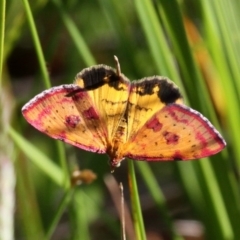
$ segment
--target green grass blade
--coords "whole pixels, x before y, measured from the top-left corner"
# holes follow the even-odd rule
[[[153,5],[151,1],[145,0],[139,1],[135,0],[135,4],[137,12],[143,28],[151,53],[156,65],[158,72],[165,76],[168,76],[179,84],[181,83],[178,73],[175,67],[173,56],[169,50],[167,42],[164,36],[163,29],[160,27],[157,15]]]
[[[167,31],[166,32],[171,42],[183,74],[184,76],[184,82],[191,104],[199,109],[201,108],[203,113],[211,117],[212,121],[218,126],[216,115],[213,109],[208,92],[201,76],[192,56],[192,51],[189,46],[186,36],[179,6],[176,1],[160,1],[157,4],[159,12]],[[222,191],[215,195],[207,194],[212,191],[211,185],[206,184],[206,191],[200,192],[198,193],[204,195],[199,199],[203,200],[206,195],[210,201],[208,201],[205,206],[207,207],[211,207],[213,215],[217,216],[219,215],[228,216],[224,219],[228,222],[225,224],[226,228],[222,228],[223,224],[218,217],[215,217],[218,227],[221,236],[232,236],[233,232],[230,221],[229,212],[225,212],[223,207],[218,209],[214,208],[213,204],[221,202],[223,205],[226,204],[225,197],[230,195],[233,196],[233,189],[230,179],[225,170],[226,168],[226,163],[222,160],[221,167],[218,167],[218,175],[220,176],[225,175],[224,182],[220,181],[217,186],[225,189],[225,192]],[[201,175],[206,176],[207,170],[207,165],[213,172],[212,166],[204,162],[201,165],[206,166],[199,169]],[[151,17],[146,9],[145,16],[141,16],[146,20],[145,26],[151,26]],[[145,32],[149,39],[154,38],[154,33],[153,29],[145,27]],[[202,184],[200,180],[196,182],[200,189]],[[193,172],[192,175],[196,175],[196,169],[192,168]],[[168,66],[170,72],[174,66]],[[186,186],[192,183],[190,182],[185,182]],[[159,49],[158,53],[164,51]],[[193,91],[193,89],[198,89],[198,91]],[[208,179],[203,178],[205,182]],[[160,29],[161,24],[158,23]],[[147,5],[144,6],[147,10]],[[220,200],[217,199],[221,196]],[[189,192],[190,196],[191,192]]]
[[[20,236],[26,240],[30,240],[34,239],[37,234],[40,239],[44,239],[44,233],[43,222],[38,205],[38,200],[36,196],[36,189],[33,183],[33,179],[30,178],[31,174],[28,168],[24,168],[23,163],[24,162],[19,159],[18,158],[15,164],[15,169],[17,177],[16,190],[16,207],[18,210],[18,215],[21,216],[21,220],[19,224],[14,225],[20,227]],[[18,150],[15,151],[18,152]],[[18,235],[19,237],[19,232]]]
[[[5,37],[4,39],[5,33],[5,17],[6,5],[6,1],[4,0],[0,0],[0,88],[2,84],[2,73],[3,63],[4,47],[4,41]]]
[[[240,100],[240,82],[235,80],[240,78],[239,66],[240,62],[239,63],[238,59],[240,57],[235,54],[239,52],[239,47],[236,45],[234,45],[234,38],[237,37],[233,33],[234,29],[233,24],[228,20],[235,17],[237,22],[239,19],[238,13],[232,12],[230,11],[229,10],[234,7],[234,0],[231,4],[227,2],[223,1],[214,1],[216,0],[212,1],[212,9],[214,10],[215,16],[218,21],[217,22],[219,31],[219,35],[221,35],[220,42],[221,40],[221,44],[223,47],[223,51],[226,56],[228,64],[227,66],[231,75],[234,80],[233,82],[234,82],[236,89],[236,94],[239,100]],[[227,10],[228,8],[229,14],[226,14],[226,8]]]
[[[134,167],[134,164],[132,160],[128,160],[129,187],[130,191],[132,208],[134,222],[136,234],[138,240],[146,240],[146,236],[144,224],[142,214],[140,202],[138,193],[138,189],[136,179]]]
[[[87,203],[89,200],[84,191],[80,189],[77,189],[74,195],[73,202],[72,201],[73,212],[74,210],[73,217],[74,223],[76,224],[75,228],[72,230],[73,234],[72,239],[74,240],[83,239],[90,240],[89,221],[90,221],[89,218],[90,218],[88,214],[90,209],[86,208],[86,203],[88,207],[93,203]]]
[[[53,234],[55,229],[57,226],[58,222],[59,222],[62,215],[64,211],[68,205],[73,196],[74,192],[75,189],[68,189],[65,193],[60,204],[61,205],[59,205],[53,220],[48,230],[45,238],[47,239],[51,239],[52,235]]]
[[[33,17],[28,0],[22,0],[24,5],[27,16],[27,18],[29,25],[30,30],[32,34],[33,40],[38,58],[41,71],[44,83],[47,89],[51,87],[51,85],[49,77],[47,70],[45,61],[41,46],[39,38],[37,32]]]
[[[185,31],[179,5],[176,0],[170,1],[163,0],[161,1],[157,1],[157,8],[159,15],[163,22],[161,27],[166,29],[172,47],[179,64],[181,72],[183,75],[184,82],[184,86],[187,92],[187,97],[194,99],[197,94],[192,91],[196,86],[197,81],[193,80],[201,77],[200,76],[194,60],[191,52]]]
[[[27,15],[27,19],[29,24],[29,26],[33,39],[37,55],[39,62],[40,68],[43,78],[44,83],[47,89],[51,87],[51,85],[48,73],[46,66],[43,52],[41,46],[36,27],[34,21],[30,6],[28,2],[28,0],[22,0],[24,4],[25,10]],[[58,159],[60,159],[60,163],[62,164],[62,168],[66,175],[66,186],[70,186],[70,183],[68,177],[68,169],[66,163],[64,147],[63,143],[59,142],[56,142],[58,151]]]
[[[224,200],[220,191],[218,182],[213,169],[208,160],[205,161],[201,160],[203,161],[199,161],[199,166],[201,167],[203,175],[203,180],[202,178],[201,184],[203,187],[203,189],[207,190],[208,196],[207,200],[209,201],[208,206],[212,206],[213,208],[213,213],[216,214],[216,220],[217,218],[216,224],[213,225],[219,224],[219,232],[223,237],[223,239],[234,239],[234,234],[227,210],[225,206]],[[207,193],[205,194],[205,200],[206,198]]]
[[[131,10],[131,2],[124,2],[124,4],[119,4],[119,0],[111,0],[113,1],[105,0],[98,0],[100,6],[109,26],[109,29],[106,29],[106,34],[112,33],[114,37],[115,41],[118,41],[119,47],[115,50],[114,55],[117,55],[120,61],[124,67],[128,67],[131,75],[135,77],[139,75],[139,67],[136,63],[139,50],[136,47],[136,43],[134,37],[133,39],[133,34],[130,27],[122,27],[124,26],[128,26],[129,19],[125,17],[128,13],[129,15],[128,10]],[[125,61],[121,62],[121,59],[125,60],[125,56],[128,56],[128,63],[126,66],[124,63]]]
[[[160,216],[163,220],[167,229],[168,229],[171,235],[171,239],[175,240],[179,240],[183,239],[182,237],[177,234],[174,230],[173,221],[170,215],[169,214],[167,207],[166,200],[154,175],[150,168],[148,163],[144,162],[137,162],[136,164],[138,168],[143,180],[146,184],[151,195],[154,200],[157,207],[161,215]]]
[[[238,133],[240,129],[238,121],[240,117],[240,112],[238,104],[239,94],[236,86],[238,81],[239,80],[232,76],[233,71],[231,66],[234,66],[237,61],[236,57],[232,57],[228,56],[228,49],[231,53],[230,45],[224,42],[230,42],[229,38],[232,37],[232,42],[236,35],[228,31],[225,26],[226,22],[220,24],[223,20],[227,21],[228,18],[234,11],[228,12],[231,8],[227,8],[219,14],[219,7],[215,8],[216,4],[221,5],[221,10],[225,5],[224,1],[213,2],[205,1],[201,1],[204,27],[206,35],[206,39],[217,69],[218,69],[221,83],[224,89],[224,96],[226,100],[226,120],[229,133],[228,143],[231,148],[234,157],[227,156],[229,161],[234,160],[236,161],[237,168],[240,169],[240,150],[238,146]],[[229,173],[229,166],[225,164],[219,165],[215,164],[215,168],[218,172],[217,177],[219,182],[221,182],[221,188],[226,206],[228,210],[230,218],[235,234],[236,239],[240,238],[240,233],[237,222],[240,217],[239,194],[239,186],[237,186],[236,178],[233,173]],[[238,14],[230,17],[240,20]],[[226,179],[225,174],[228,174],[227,178],[229,178],[230,185]],[[224,168],[220,173],[219,168],[222,166]],[[233,0],[232,4],[232,9],[235,5]],[[240,34],[237,31],[236,34]]]
[[[158,3],[159,14],[162,16],[164,25],[170,38],[173,48],[176,57],[181,68],[181,71],[183,75],[183,81],[185,90],[187,94],[187,98],[193,107],[197,109],[201,109],[202,113],[211,118],[211,119],[216,125],[217,123],[216,115],[214,114],[213,105],[205,103],[210,103],[210,98],[205,84],[197,66],[188,42],[184,27],[183,21],[179,5],[176,0],[170,1],[164,0]],[[194,91],[195,88],[199,91]],[[174,18],[170,17],[174,15]]]
[[[176,55],[179,60],[180,65],[182,60],[187,63],[183,63],[181,68],[190,74],[190,79],[194,79],[196,86],[194,87],[189,84],[186,84],[186,88],[188,88],[188,96],[191,102],[194,106],[199,98],[199,102],[198,107],[202,106],[201,108],[202,112],[206,112],[207,116],[211,116],[212,121],[218,126],[215,113],[214,113],[212,105],[206,92],[206,88],[202,82],[202,78],[195,70],[196,66],[188,63],[188,60],[192,58],[190,51],[189,46],[182,44],[186,39],[185,33],[178,30],[184,28],[180,27],[183,26],[181,19],[171,18],[170,15],[173,14],[173,4],[166,1],[160,1],[163,7],[165,12],[165,16],[168,16],[168,19],[164,21],[168,27],[169,25],[168,31],[172,40],[176,42],[173,46],[175,46],[176,51]],[[218,184],[221,190],[221,201],[226,205],[226,199],[229,195],[233,196],[234,187],[233,187],[229,176],[226,172],[227,167],[226,163],[223,159],[219,160],[221,163],[217,164],[216,160],[212,162],[212,166],[209,166],[208,162],[203,162],[202,165],[206,167],[201,168],[202,175],[207,176],[206,172],[208,168],[204,165],[208,165],[209,169],[213,167],[218,170],[217,175],[219,183]],[[208,204],[214,208],[214,204],[219,201],[217,194],[213,194],[211,199],[213,202],[209,201]],[[219,214],[226,215],[223,208],[214,209],[213,211],[217,216]],[[223,226],[231,226],[230,219],[228,215],[225,219],[228,222]],[[224,229],[220,219],[216,218],[219,225],[219,229]],[[233,229],[227,231],[225,228],[224,234],[228,235],[232,234]],[[192,91],[192,89],[198,89],[197,93],[202,94],[196,99],[196,91]],[[208,190],[211,194],[211,190],[210,186],[206,186]],[[184,80],[188,78],[189,75],[184,76]],[[174,14],[174,16],[180,16],[180,14]],[[202,179],[207,182],[207,178]],[[205,107],[202,105],[205,101]],[[202,181],[199,181],[200,186]],[[229,211],[227,214],[230,214],[230,208]],[[164,14],[160,15],[164,17]],[[208,22],[214,22],[209,20]],[[182,52],[179,51],[182,49]],[[202,101],[204,98],[204,102]],[[223,175],[225,176],[223,179]]]
[[[29,157],[35,165],[51,178],[54,182],[60,186],[64,187],[64,177],[61,170],[58,166],[53,163],[53,161],[46,156],[34,146],[29,142],[27,141],[18,133],[11,127],[9,127],[8,132],[10,136],[18,146],[25,154],[25,155]]]
[[[218,25],[218,20],[220,16],[218,17],[211,13],[215,12],[214,7],[212,3],[207,1],[202,1],[202,9],[203,14],[206,33],[206,37],[215,63],[221,77],[220,80],[223,86],[224,92],[227,97],[226,105],[226,118],[228,123],[229,129],[231,136],[233,146],[234,144],[233,151],[239,168],[240,170],[240,149],[237,145],[239,136],[240,129],[240,125],[238,123],[238,119],[240,119],[239,99],[237,91],[235,82],[238,82],[238,78],[233,78],[231,71],[228,66],[229,64],[228,59],[224,53],[224,46],[221,42],[221,35],[219,28],[222,26]],[[235,60],[232,60],[232,61],[234,65]],[[224,35],[228,34],[221,30],[225,33]]]
[[[58,11],[61,17],[64,24],[70,35],[72,40],[74,43],[77,50],[79,54],[79,56],[81,56],[87,67],[95,64],[96,63],[94,58],[89,49],[84,39],[80,33],[77,27],[72,20],[69,15],[65,10],[63,5],[61,1],[57,0],[52,0],[52,1],[57,8]]]

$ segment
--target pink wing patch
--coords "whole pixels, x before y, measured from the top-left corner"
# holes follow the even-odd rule
[[[139,160],[157,161],[164,160],[184,160],[197,159],[209,156],[218,153],[225,147],[226,143],[218,132],[208,120],[200,113],[190,108],[183,105],[174,104],[170,104],[161,109],[160,111],[153,115],[151,119],[147,121],[145,125],[133,136],[129,140],[127,144],[123,147],[124,151],[124,156],[134,159]]]
[[[76,85],[63,85],[58,87],[54,87],[39,94],[35,97],[22,108],[22,111],[24,116],[28,122],[40,131],[43,132],[53,138],[58,139],[75,146],[90,151],[104,153],[106,152],[107,140],[107,130],[105,124],[89,96],[87,91],[77,91],[81,89]],[[71,95],[72,92],[76,92],[72,96]]]

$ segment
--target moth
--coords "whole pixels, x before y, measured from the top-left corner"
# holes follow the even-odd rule
[[[168,161],[197,159],[210,156],[219,152],[225,147],[226,143],[220,134],[214,127],[207,118],[197,111],[183,104],[183,99],[178,87],[166,77],[158,76],[147,77],[140,80],[130,82],[128,78],[121,73],[119,61],[115,55],[116,70],[106,65],[98,65],[87,68],[78,73],[73,84],[57,86],[44,91],[36,96],[22,107],[22,112],[24,117],[32,126],[51,137],[85,150],[102,154],[106,153],[109,157],[112,170],[119,165],[126,157],[134,160],[155,161]]]

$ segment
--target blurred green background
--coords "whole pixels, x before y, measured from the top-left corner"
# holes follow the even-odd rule
[[[0,134],[0,239],[85,239],[121,239],[121,227],[120,212],[121,201],[118,183],[122,182],[124,190],[126,227],[126,239],[147,239],[151,240],[170,239],[214,239],[223,240],[240,239],[240,206],[239,185],[240,149],[238,145],[240,129],[240,26],[240,2],[236,0],[229,1],[217,0],[178,1],[174,0],[98,0],[94,1],[80,0],[36,0],[32,1],[0,0],[1,35],[0,58]],[[136,216],[136,205],[133,199],[135,195],[129,188],[129,178],[132,182],[135,176],[130,170],[134,167],[126,161],[111,175],[107,156],[89,153],[51,139],[30,126],[22,116],[21,107],[38,93],[51,86],[72,83],[76,74],[84,68],[96,64],[104,64],[114,67],[113,55],[118,56],[123,73],[131,80],[154,75],[167,76],[179,86],[185,98],[186,104],[203,113],[225,137],[228,145],[224,151],[208,159],[186,162],[162,162],[154,163],[138,162],[134,163],[144,228],[141,224],[141,217]],[[77,169],[88,169],[94,172],[97,177],[93,183],[70,187],[70,175]]]

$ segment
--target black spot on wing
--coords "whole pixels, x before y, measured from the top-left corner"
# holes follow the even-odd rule
[[[83,80],[84,84],[84,89],[87,90],[91,90],[99,87],[103,85],[107,82],[114,81],[119,81],[119,78],[113,69],[107,66],[102,65],[98,65],[82,70],[78,75],[77,73],[76,79],[78,78]]]
[[[170,80],[166,79],[159,79],[159,82],[160,90],[158,94],[158,95],[162,102],[166,103],[167,104],[174,103],[177,99],[182,98],[181,94],[178,87],[172,82]]]
[[[142,95],[140,96],[147,95],[151,95],[157,92],[157,94],[159,98],[163,103],[168,104],[173,103],[178,99],[182,98],[182,96],[179,90],[179,89],[173,82],[166,78],[159,76],[152,76],[154,77],[150,77],[144,78],[138,81],[134,81],[132,84],[132,88],[136,87],[137,91],[136,89],[137,94]]]
[[[114,69],[108,66],[104,65],[98,65],[84,69],[79,73],[77,75],[75,78],[76,83],[76,88],[68,93],[67,92],[66,97],[74,97],[79,93],[84,91],[97,89],[105,84],[107,84],[111,87],[115,88],[117,90],[126,90],[126,88],[124,88],[122,83],[124,83],[124,85],[129,85],[130,83],[128,79],[122,74],[120,76],[116,73]],[[77,81],[81,81],[81,87],[79,86],[78,88],[78,84]]]
[[[121,82],[130,82],[121,74],[120,76],[116,73],[114,69],[108,66],[104,65],[97,65],[83,70],[79,73],[78,73],[75,79],[82,79],[84,83],[84,86],[83,91],[86,90],[93,90],[104,85],[105,84],[109,84],[110,87],[113,87],[118,90],[122,90],[121,86],[120,88],[119,86]]]
[[[132,82],[132,88],[135,88],[136,86],[136,93],[140,95],[141,96],[148,95],[152,95],[154,92],[154,86],[155,88],[158,84],[158,80],[157,82],[156,79],[152,79],[144,78],[143,79],[135,81]]]

